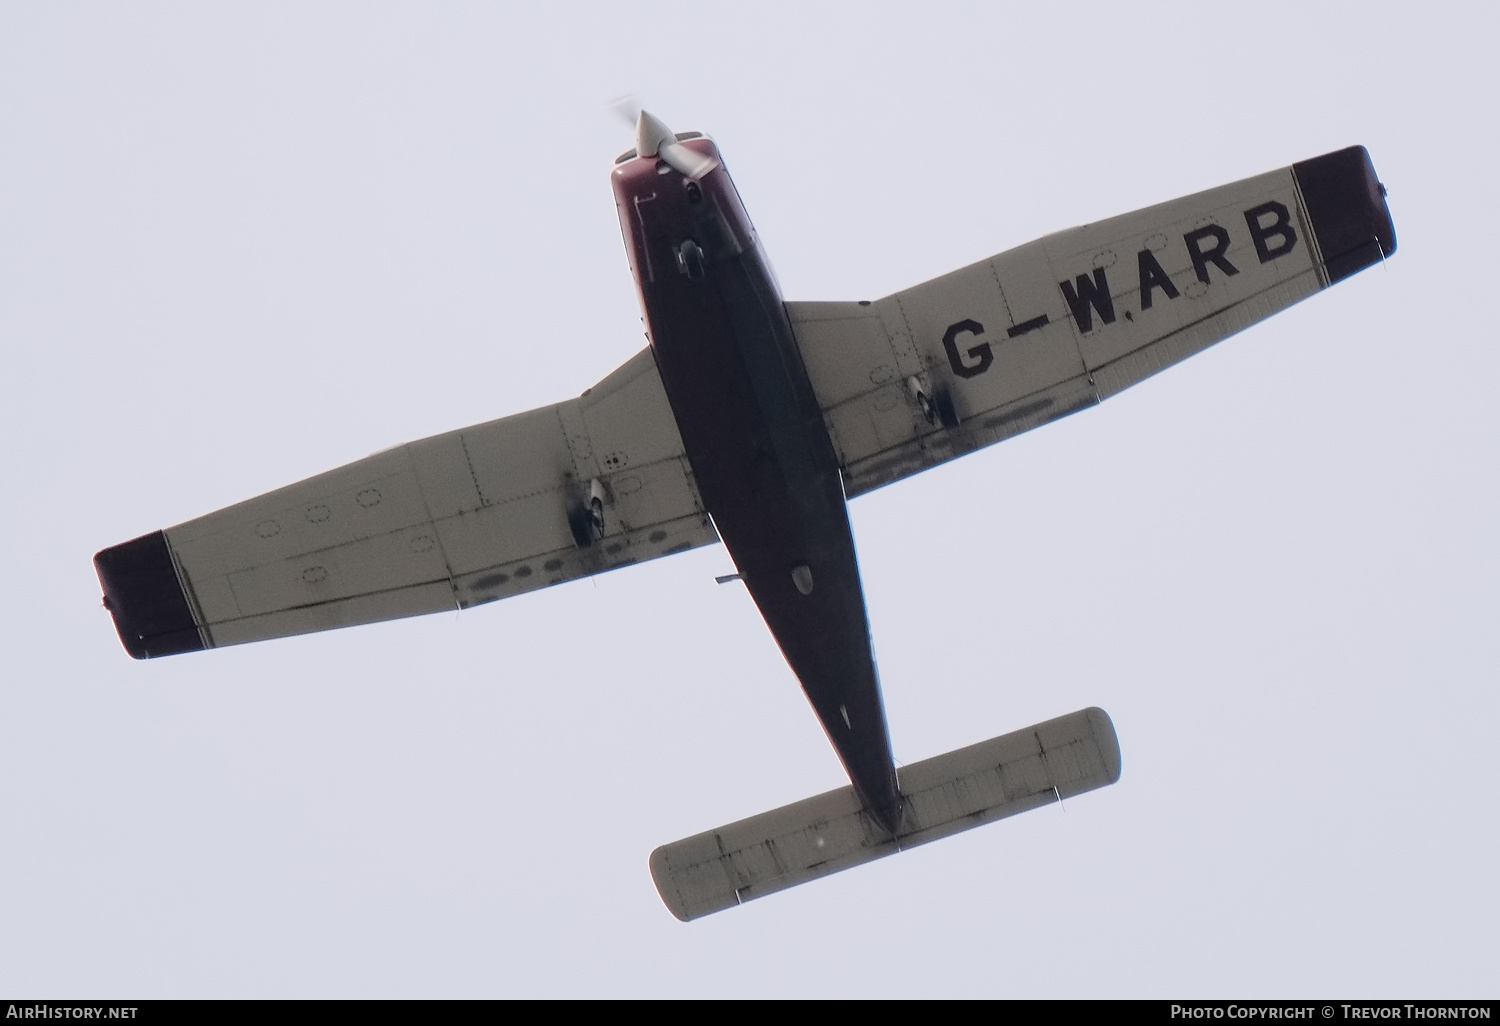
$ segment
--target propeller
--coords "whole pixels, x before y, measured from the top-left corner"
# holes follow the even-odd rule
[[[626,97],[610,105],[611,109],[635,127],[636,151],[639,157],[658,157],[668,165],[690,179],[699,180],[720,165],[716,158],[705,156],[680,142],[666,124],[640,107],[633,98]]]

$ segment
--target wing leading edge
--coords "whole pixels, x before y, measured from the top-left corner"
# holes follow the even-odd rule
[[[1366,149],[1353,147],[1259,176],[1046,237],[873,302],[787,303],[793,330],[841,460],[850,497],[1086,408],[1394,253],[1394,225]]]
[[[719,540],[700,500],[650,350],[645,350],[577,399],[403,445],[198,519],[104,550],[94,558],[106,600],[125,648],[138,659],[477,605]]]

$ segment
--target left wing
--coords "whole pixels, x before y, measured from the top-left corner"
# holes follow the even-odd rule
[[[647,348],[579,398],[398,447],[186,523],[99,552],[94,561],[121,640],[132,656],[146,658],[475,605],[717,541],[716,531],[701,504],[652,354]]]
[[[874,302],[786,303],[794,334],[843,466],[846,494],[851,497],[1089,406],[1393,253],[1396,242],[1390,215],[1366,150],[1357,146],[1226,186],[1055,234]]]

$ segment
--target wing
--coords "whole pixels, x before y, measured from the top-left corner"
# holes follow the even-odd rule
[[[1263,175],[1114,218],[1055,234],[872,303],[787,303],[787,310],[808,372],[844,467],[846,494],[852,497],[1096,403],[1395,252],[1394,227],[1366,150],[1356,146]]]
[[[577,399],[397,447],[261,497],[100,552],[94,559],[111,613],[127,650],[138,659],[476,605],[719,540],[701,504],[651,352],[646,349]]]

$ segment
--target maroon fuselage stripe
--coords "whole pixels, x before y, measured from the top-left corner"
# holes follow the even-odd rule
[[[776,641],[796,674],[866,807],[887,829],[894,830],[899,816],[899,797],[837,457],[793,336],[777,286],[728,173],[722,165],[695,183],[649,159],[634,158],[614,167],[612,177],[623,233],[645,311],[650,341],[701,498]],[[689,241],[703,253],[702,265],[680,259],[681,247]],[[686,145],[718,157],[711,141],[697,138]],[[800,588],[792,575],[797,567],[809,568],[812,589],[805,573]]]

